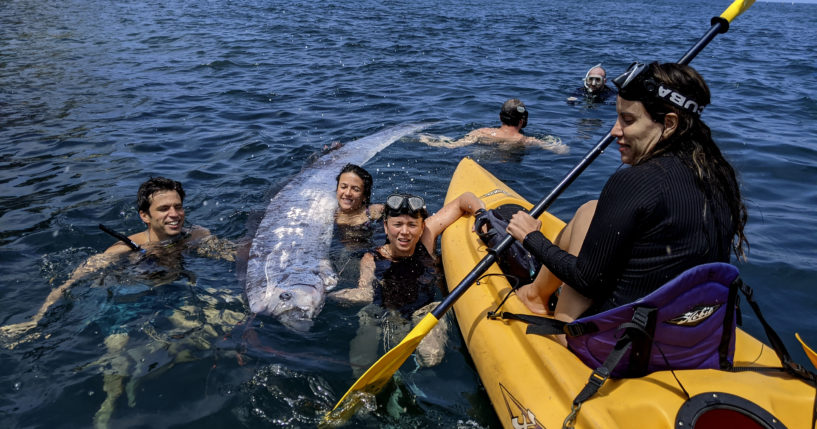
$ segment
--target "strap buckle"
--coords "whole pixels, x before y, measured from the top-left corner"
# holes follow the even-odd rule
[[[596,391],[606,382],[610,375],[610,371],[606,366],[602,366],[595,369],[591,374],[588,381],[588,385],[593,385],[594,391]]]
[[[563,326],[563,330],[566,335],[573,337],[580,336],[584,334],[584,330],[580,323],[568,323]]]

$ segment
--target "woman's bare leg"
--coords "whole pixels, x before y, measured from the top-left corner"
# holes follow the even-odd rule
[[[560,307],[565,289],[563,283],[544,266],[543,266],[533,282],[520,288],[516,293],[519,298],[534,314],[548,314],[547,304],[552,294],[561,286],[562,290],[556,310],[556,317],[559,319]],[[595,212],[597,201],[593,200],[582,205],[576,212],[571,220],[559,234],[554,241],[557,246],[573,255],[578,255],[592,219]],[[563,317],[568,314],[574,314],[580,307],[575,308],[571,305],[562,304],[561,313]],[[571,290],[574,293],[568,293],[569,301],[576,303],[577,298],[573,297],[572,294],[582,296]]]

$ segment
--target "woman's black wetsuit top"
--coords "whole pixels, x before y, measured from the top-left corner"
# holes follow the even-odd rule
[[[365,222],[357,225],[345,225],[335,224],[335,231],[339,239],[343,243],[368,243],[370,247],[372,245],[371,241],[373,234],[378,224],[379,219],[372,218],[368,205],[365,211],[367,219]]]
[[[374,256],[375,268],[373,284],[374,292],[373,303],[388,309],[397,309],[404,317],[410,317],[414,311],[434,301],[437,281],[437,273],[433,258],[426,249],[423,244],[418,242],[414,252],[410,257],[397,259],[393,262],[385,258],[376,250],[370,252]]]
[[[690,267],[711,262],[728,262],[734,231],[728,206],[721,198],[707,197],[697,184],[694,173],[677,154],[664,154],[632,167],[619,170],[606,183],[599,198],[597,208],[578,257],[573,256],[553,244],[539,232],[532,232],[525,237],[524,245],[558,277],[581,294],[593,300],[593,306],[584,314],[592,314],[632,302],[648,294]]]

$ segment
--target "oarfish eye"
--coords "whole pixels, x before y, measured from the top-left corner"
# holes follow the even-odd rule
[[[289,292],[282,292],[279,296],[280,299],[284,301],[287,301],[291,299],[292,298],[292,294]]]

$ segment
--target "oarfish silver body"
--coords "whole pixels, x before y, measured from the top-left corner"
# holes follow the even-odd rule
[[[337,205],[335,194],[336,178],[342,167],[348,163],[362,165],[383,149],[400,138],[425,128],[429,124],[410,124],[393,127],[348,143],[326,154],[307,167],[279,191],[271,200],[253,239],[248,258],[245,289],[251,312],[273,316],[286,326],[301,331],[308,330],[324,304],[326,292],[337,284],[337,277],[328,256],[332,237],[334,215]]]

